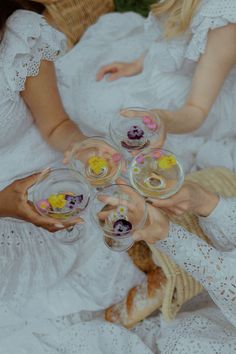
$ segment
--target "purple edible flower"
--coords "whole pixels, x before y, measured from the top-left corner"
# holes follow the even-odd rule
[[[144,132],[139,126],[135,125],[133,126],[128,130],[127,135],[130,140],[138,140],[144,137]]]
[[[67,200],[67,204],[66,206],[70,209],[76,209],[79,205],[80,204],[82,203],[83,199],[84,198],[82,194],[78,196],[69,195],[65,195],[65,199]]]
[[[128,233],[132,228],[132,224],[128,221],[125,219],[118,219],[118,220],[114,222],[113,226],[113,230],[116,235],[117,236],[121,236]]]

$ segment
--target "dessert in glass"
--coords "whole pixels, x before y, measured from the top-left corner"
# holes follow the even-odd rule
[[[36,209],[40,214],[59,220],[66,223],[80,216],[81,214],[86,208],[89,202],[90,196],[90,192],[89,187],[82,175],[70,169],[63,168],[61,169],[55,169],[51,170],[39,177],[39,178],[33,189],[33,202]],[[79,224],[73,228],[56,232],[55,234],[59,241],[66,243],[74,242],[78,240],[82,231],[83,226]]]
[[[113,183],[116,178],[120,175],[124,166],[124,162],[121,154],[118,150],[105,140],[99,137],[92,137],[88,138],[82,142],[74,145],[73,150],[70,157],[70,165],[72,169],[81,173],[90,185],[94,187],[102,187]]]
[[[137,151],[147,148],[150,144],[157,143],[161,136],[163,127],[160,119],[155,113],[144,108],[126,108],[119,113],[112,119],[109,126],[109,130],[110,136],[115,145],[119,148],[129,161],[132,156],[132,152],[136,150]]]
[[[113,251],[120,252],[128,250],[133,244],[132,234],[137,230],[142,228],[145,224],[147,217],[147,207],[144,198],[131,186],[123,184],[114,184],[104,188],[96,194],[91,204],[92,212],[92,217],[96,224],[102,229],[104,242],[107,247]]]
[[[165,199],[176,193],[182,185],[184,181],[184,174],[183,169],[176,156],[172,152],[162,149],[147,149],[134,157],[130,165],[129,172],[129,176],[131,184],[139,193],[146,197]]]

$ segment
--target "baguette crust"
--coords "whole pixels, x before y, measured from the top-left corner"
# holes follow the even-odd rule
[[[156,269],[148,273],[147,277],[143,283],[137,286],[130,289],[125,299],[119,303],[111,306],[105,311],[105,318],[107,321],[120,324],[127,328],[131,328],[149,315],[154,311],[160,308],[162,303],[165,291],[166,278],[160,267],[157,267]]]

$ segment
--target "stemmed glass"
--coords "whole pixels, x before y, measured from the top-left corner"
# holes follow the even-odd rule
[[[136,192],[134,188],[125,184],[114,184],[104,188],[96,194],[91,203],[92,213],[91,213],[93,221],[101,228],[104,234],[103,237],[105,245],[110,249],[114,251],[120,252],[128,250],[133,244],[132,234],[137,230],[142,228],[145,224],[147,217],[147,207],[144,199],[140,194]]]
[[[90,185],[99,188],[113,183],[116,178],[120,175],[124,166],[124,162],[121,153],[114,147],[104,139],[99,137],[92,137],[88,138],[82,142],[74,145],[70,158],[70,165],[72,169],[81,173]]]
[[[138,152],[146,148],[151,145],[156,144],[159,142],[162,136],[163,126],[160,119],[154,112],[149,110],[145,108],[136,108],[127,108],[118,113],[110,123],[109,128],[109,133],[111,138],[114,143],[124,155],[127,160],[132,159],[132,155],[136,150],[138,154]]]
[[[46,215],[52,218],[65,222],[70,221],[80,216],[82,212],[86,209],[90,199],[90,190],[88,185],[82,175],[70,169],[61,168],[59,169],[49,170],[48,172],[39,177],[39,178],[33,189],[33,202],[36,209],[41,215]],[[57,236],[58,240],[64,243],[71,243],[77,241],[80,237],[81,233],[83,230],[83,225],[77,224],[75,228],[70,230],[58,231],[55,235]]]
[[[182,167],[176,156],[172,152],[162,149],[148,149],[134,157],[130,165],[129,172],[130,183],[135,189],[145,197],[158,198],[162,199],[167,198],[176,193],[182,185],[184,181],[184,172]]]

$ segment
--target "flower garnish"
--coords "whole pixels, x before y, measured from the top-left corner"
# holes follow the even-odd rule
[[[113,162],[116,163],[120,162],[122,158],[122,155],[120,153],[117,153],[113,154],[111,158],[112,158]]]
[[[151,130],[153,131],[157,130],[158,126],[157,123],[153,122],[148,124],[147,123],[147,127]]]
[[[65,195],[63,194],[53,194],[49,196],[48,201],[50,205],[54,210],[54,208],[57,209],[61,209],[65,206],[67,202],[65,198]]]
[[[98,156],[93,156],[88,160],[88,164],[91,171],[92,172],[96,175],[100,175],[102,173],[108,168],[108,164],[106,160],[105,159]]]
[[[74,209],[78,208],[78,207],[82,202],[84,198],[82,194],[78,196],[77,196],[66,194],[65,196],[66,202],[67,200],[66,206],[70,209]]]
[[[152,118],[149,116],[143,116],[142,120],[145,125],[149,124],[153,122]]]
[[[133,126],[131,126],[127,133],[128,138],[131,140],[139,140],[144,137],[144,132],[139,126],[135,125]]]
[[[145,125],[146,125],[148,129],[153,131],[157,130],[158,126],[156,122],[150,117],[148,116],[144,116],[142,120]]]
[[[153,157],[157,158],[158,160],[162,155],[163,157],[163,152],[160,150],[155,150],[153,153]]]
[[[116,220],[113,225],[113,230],[116,236],[121,236],[128,233],[132,230],[132,225],[128,220],[122,219],[118,219],[120,220]]]
[[[157,161],[160,168],[164,169],[168,169],[176,165],[177,162],[175,157],[172,155],[168,155],[170,156],[163,156]]]
[[[136,157],[136,161],[138,164],[142,164],[144,161],[144,156],[145,155],[141,154]]]
[[[137,166],[136,165],[133,169],[133,173],[135,174],[139,174],[141,171],[141,169]]]
[[[122,205],[117,207],[117,212],[118,214],[123,216],[127,215],[128,211],[128,208],[125,206]]]
[[[38,209],[44,212],[48,211],[50,209],[50,205],[47,199],[42,199],[44,200],[39,200],[37,203],[37,205]]]

